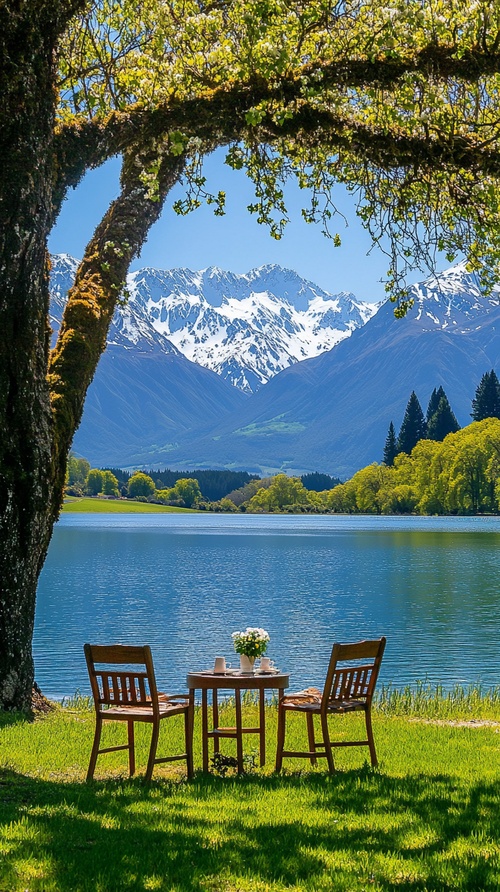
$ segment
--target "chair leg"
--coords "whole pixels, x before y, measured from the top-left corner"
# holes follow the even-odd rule
[[[378,765],[378,761],[375,748],[372,726],[371,717],[371,710],[369,706],[365,712],[366,728],[367,732],[367,736],[371,759],[371,763],[374,768]]]
[[[98,715],[96,718],[96,724],[93,744],[86,780],[87,782],[93,779],[95,769],[98,755],[102,728],[102,720]]]
[[[285,728],[286,716],[286,710],[278,706],[278,718],[277,741],[277,745],[275,769],[276,772],[281,771],[282,766],[283,752],[285,740],[286,726]]]
[[[151,780],[154,766],[157,747],[159,734],[159,722],[154,722],[152,728],[152,735],[149,755],[147,767],[145,777],[146,782],[149,782]]]
[[[135,751],[134,728],[134,721],[128,721],[128,739],[129,761],[129,774],[131,778],[135,773]]]
[[[188,778],[192,778],[194,773],[193,758],[193,710],[191,704],[184,714],[185,726],[185,743],[186,751],[187,773]]]
[[[314,732],[313,716],[311,712],[306,713],[308,740],[309,750],[311,753],[315,753],[316,748]],[[310,761],[313,766],[317,765],[317,760],[315,755],[310,755]]]
[[[327,713],[321,715],[321,722],[324,746],[329,770],[329,772],[333,774],[335,772],[335,768],[332,750],[329,735],[329,731],[327,719]]]

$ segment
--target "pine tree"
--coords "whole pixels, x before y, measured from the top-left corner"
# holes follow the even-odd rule
[[[443,387],[440,385],[438,389],[434,388],[431,395],[427,409],[426,418],[428,424],[430,420],[433,415],[434,415],[438,408],[440,400],[443,396],[446,396]]]
[[[427,427],[427,437],[432,440],[441,441],[450,433],[455,433],[461,428],[452,410],[448,399],[443,390],[443,395],[439,402],[436,410],[428,420]]]
[[[500,382],[493,368],[491,371],[484,374],[476,390],[475,397],[472,402],[472,411],[471,416],[474,421],[480,421],[486,418],[493,417],[500,418]]]
[[[383,463],[388,466],[392,466],[394,464],[394,460],[398,452],[396,437],[394,426],[391,420],[385,444],[383,455]]]
[[[415,445],[422,439],[426,438],[426,423],[420,403],[414,391],[412,391],[406,409],[397,442],[397,451],[410,454]]]

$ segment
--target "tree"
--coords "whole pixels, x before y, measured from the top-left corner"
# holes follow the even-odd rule
[[[440,384],[439,388],[434,388],[431,394],[427,408],[426,417],[426,422],[428,423],[437,410],[441,397],[445,394],[444,390]]]
[[[339,478],[334,478],[327,474],[316,472],[301,475],[301,482],[308,491],[320,492],[332,489],[335,486],[341,482]]]
[[[305,505],[309,503],[309,496],[308,492],[298,477],[289,477],[285,474],[279,474],[273,478],[270,487],[260,487],[256,493],[250,500],[247,505],[247,511],[281,511],[288,507],[300,505]]]
[[[77,457],[70,453],[68,458],[67,473],[67,483],[71,486],[77,484],[78,486],[83,488],[86,482],[88,474],[90,470],[90,464],[86,459]]]
[[[394,426],[392,420],[390,423],[388,432],[384,447],[383,458],[383,463],[388,466],[392,466],[394,464],[394,460],[398,452],[396,437]]]
[[[456,432],[461,428],[452,410],[447,397],[443,390],[435,411],[428,417],[427,426],[427,438],[431,440],[440,441],[444,440],[448,434]]]
[[[174,489],[178,498],[182,499],[187,508],[192,508],[201,500],[202,496],[199,485],[198,480],[191,478],[180,478],[175,484]]]
[[[142,472],[135,472],[130,478],[128,484],[128,493],[130,498],[145,497],[149,497],[153,495],[155,491],[155,484],[151,477]]]
[[[103,491],[104,473],[98,469],[91,469],[87,475],[86,490],[89,495],[95,496]]]
[[[500,418],[500,383],[493,368],[490,373],[486,372],[482,377],[475,394],[472,404],[473,412],[470,414],[474,421],[480,421],[491,417]]]
[[[224,212],[224,192],[208,193],[201,169],[202,158],[219,146],[227,146],[227,164],[246,169],[257,195],[250,209],[278,239],[288,218],[282,184],[292,175],[311,197],[303,215],[308,222],[322,221],[329,232],[336,212],[330,188],[339,181],[358,194],[358,211],[376,243],[385,234],[390,256],[388,290],[400,315],[406,308],[404,277],[409,265],[431,265],[436,248],[451,257],[461,251],[489,285],[500,255],[499,155],[496,76],[500,68],[495,17],[483,2],[471,6],[444,1],[437,16],[433,4],[390,0],[338,5],[319,0],[169,0],[123,0],[5,0],[0,6],[0,437],[0,563],[2,567],[0,609],[0,706],[29,708],[33,678],[32,639],[37,582],[62,501],[68,452],[130,262],[137,254],[173,185],[183,176],[187,191],[175,210],[184,214],[206,199],[219,214]],[[77,184],[85,172],[115,155],[122,155],[121,190],[96,229],[80,265],[54,349],[50,352],[47,334],[48,286],[47,239],[68,189]]]
[[[104,470],[102,473],[102,490],[104,495],[117,497],[119,495],[118,484],[118,480],[114,474],[109,470]]]
[[[406,408],[405,413],[397,441],[397,452],[404,452],[409,454],[418,442],[426,437],[426,422],[418,399],[414,391],[412,391]]]

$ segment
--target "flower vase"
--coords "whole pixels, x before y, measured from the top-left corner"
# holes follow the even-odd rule
[[[240,670],[244,673],[248,673],[252,672],[254,667],[255,657],[250,657],[244,654],[240,654]]]

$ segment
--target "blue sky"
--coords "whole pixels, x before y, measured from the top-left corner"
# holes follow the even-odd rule
[[[204,170],[208,188],[215,193],[221,188],[227,192],[227,211],[225,217],[215,217],[211,208],[203,206],[186,217],[180,217],[173,212],[172,203],[183,194],[182,186],[177,186],[168,196],[161,218],[152,229],[140,256],[132,265],[132,270],[147,266],[159,268],[187,267],[195,271],[213,265],[241,274],[253,268],[272,263],[290,268],[330,292],[351,291],[360,299],[374,301],[385,297],[383,280],[389,261],[379,248],[371,249],[371,240],[356,217],[353,199],[340,186],[335,197],[336,204],[347,219],[348,224],[339,216],[336,224],[332,221],[332,230],[339,232],[343,243],[339,249],[322,234],[320,225],[305,224],[299,211],[308,198],[292,183],[286,190],[286,200],[291,219],[280,242],[275,241],[245,208],[254,200],[252,185],[243,171],[234,171],[223,164],[224,153],[221,149],[206,160]],[[114,159],[96,171],[90,172],[78,187],[70,192],[49,242],[52,253],[68,253],[80,259],[95,226],[118,191],[120,160]],[[422,280],[422,274],[416,273],[411,281]]]

